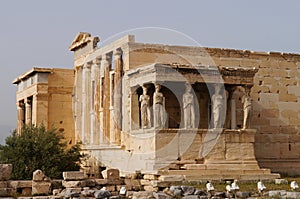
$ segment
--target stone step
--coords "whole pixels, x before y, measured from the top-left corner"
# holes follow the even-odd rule
[[[199,169],[197,170],[162,170],[157,173],[160,175],[239,175],[248,174],[252,175],[267,174],[271,174],[270,169],[239,169],[241,170],[234,169],[230,170],[232,169]]]
[[[262,174],[211,174],[183,175],[162,175],[158,178],[158,182],[165,184],[164,182],[170,182],[170,183],[186,181],[191,182],[200,182],[204,183],[208,180],[214,181],[218,181],[238,179],[240,181],[251,181],[266,180],[270,181],[281,177],[280,176],[279,174],[266,174],[260,173]]]
[[[234,170],[240,170],[242,169],[253,170],[251,169],[255,170],[260,169],[258,165],[259,164],[254,163],[250,164],[246,164],[236,163],[234,164],[186,164],[181,167],[181,169],[190,170],[197,170],[210,169],[223,170],[227,169]]]

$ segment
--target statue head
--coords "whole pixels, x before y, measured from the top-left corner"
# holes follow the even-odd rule
[[[185,85],[186,87],[186,92],[191,92],[192,88],[191,83],[190,85],[187,81]]]
[[[143,94],[146,95],[147,93],[148,88],[147,87],[143,85],[142,87],[143,91]]]
[[[160,91],[161,87],[161,85],[156,83],[155,84],[155,91],[158,91],[156,92]]]

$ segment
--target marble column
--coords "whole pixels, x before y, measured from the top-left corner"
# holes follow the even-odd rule
[[[24,125],[25,115],[25,106],[23,102],[21,101],[20,100],[17,104],[17,112],[18,116],[16,117],[18,117],[17,128],[17,133],[20,134],[21,134],[22,129]]]
[[[83,141],[82,133],[80,132],[83,132],[82,127],[82,119],[83,121],[82,114],[82,92],[83,82],[82,84],[83,72],[83,67],[81,66],[77,66],[76,69],[75,84],[73,96],[73,108],[74,112],[75,128],[75,142],[78,142]]]
[[[97,57],[93,62],[93,63],[91,71],[91,79],[92,83],[91,87],[92,91],[92,99],[91,99],[93,103],[92,102],[91,113],[91,133],[90,142],[93,144],[99,144],[99,132],[100,126],[99,124],[100,118],[99,119],[100,110],[100,65],[101,57]]]
[[[120,145],[120,139],[122,126],[122,80],[123,70],[122,51],[118,48],[114,53],[114,94],[113,92],[114,101],[113,99],[114,105],[113,103],[114,111],[114,133],[113,140],[110,141],[114,144]]]
[[[103,55],[102,57],[101,66],[101,70],[104,70],[104,79],[103,90],[104,94],[103,105],[103,140],[104,144],[105,144],[109,143],[110,135],[110,71],[111,67],[110,60],[111,60],[109,55]]]
[[[90,84],[91,66],[91,62],[87,63],[83,66],[82,81],[82,108],[83,106],[82,115],[82,140],[84,144],[89,144],[90,138],[89,140],[90,134],[90,110],[91,104],[89,99],[91,99],[90,94]]]
[[[27,98],[25,101],[25,124],[28,125],[32,125],[32,100],[31,100]]]

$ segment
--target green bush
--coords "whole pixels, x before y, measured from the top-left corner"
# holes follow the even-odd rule
[[[63,141],[63,133],[59,132],[54,129],[48,130],[43,126],[35,127],[37,126],[25,126],[22,130],[21,136],[14,131],[11,136],[7,137],[5,145],[0,146],[0,162],[13,164],[12,179],[27,180],[32,179],[32,173],[37,169],[41,169],[49,178],[62,178],[62,171],[75,171],[80,169],[80,161],[82,157],[80,152],[81,148],[79,143],[67,149],[67,143]]]

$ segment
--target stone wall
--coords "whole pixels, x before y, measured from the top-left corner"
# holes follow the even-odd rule
[[[210,54],[213,54],[213,59],[217,65],[231,66],[234,65],[256,67],[260,69],[254,78],[254,85],[251,91],[251,96],[254,101],[251,126],[258,130],[255,141],[255,154],[261,167],[271,168],[273,172],[278,172],[293,175],[300,175],[300,163],[299,159],[300,141],[299,131],[300,119],[300,100],[299,96],[300,58],[299,54],[271,53],[263,53],[246,51],[215,49],[207,49]]]
[[[54,71],[49,77],[48,91],[49,95],[48,110],[49,108],[48,118],[49,116],[48,123],[48,127],[54,127],[58,130],[64,132],[64,136],[68,144],[75,144],[74,121],[73,117],[72,104],[72,97],[74,82],[74,71],[69,69],[54,69]]]

